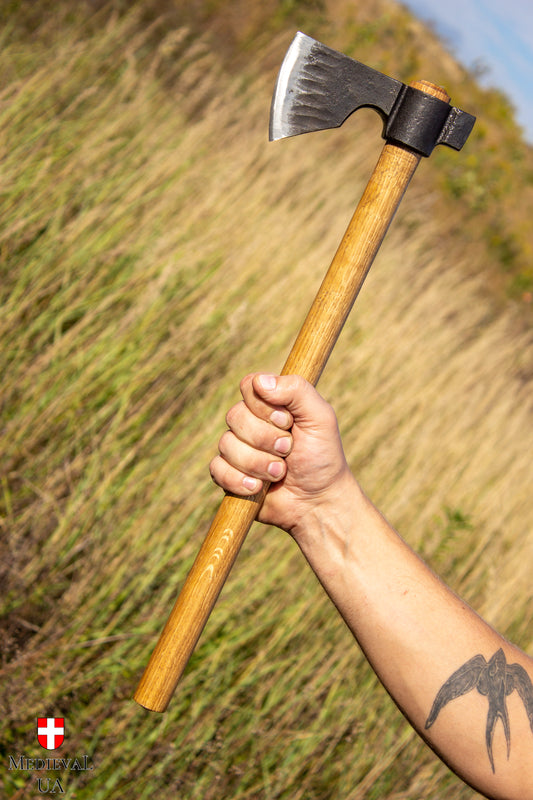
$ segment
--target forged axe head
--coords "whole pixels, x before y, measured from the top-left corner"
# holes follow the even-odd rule
[[[371,107],[378,111],[384,121],[383,138],[392,143],[406,146],[423,156],[429,156],[436,145],[441,144],[460,150],[468,138],[475,121],[475,117],[441,100],[383,74],[298,32],[288,50],[279,73],[271,105],[269,137],[271,141],[304,133],[338,127],[358,108]]]

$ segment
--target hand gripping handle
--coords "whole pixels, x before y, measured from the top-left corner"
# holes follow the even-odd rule
[[[420,160],[419,155],[405,148],[386,143],[378,162],[284,366],[282,374],[297,374],[316,385],[390,224]],[[262,505],[269,487],[267,484],[258,495],[248,498],[227,494],[223,500],[154,650],[134,696],[137,703],[152,711],[164,711],[185,668],[247,534]],[[428,83],[422,86],[428,92]]]

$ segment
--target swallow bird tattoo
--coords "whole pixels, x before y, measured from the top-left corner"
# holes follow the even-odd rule
[[[495,772],[492,744],[496,722],[501,719],[504,730],[507,746],[507,759],[510,754],[510,727],[506,702],[506,697],[516,689],[523,703],[533,732],[533,685],[527,671],[519,664],[507,664],[503,650],[500,648],[487,662],[483,655],[479,654],[475,656],[453,673],[438,692],[425,725],[426,730],[432,726],[441,710],[448,702],[476,688],[480,694],[487,697],[489,706],[486,728],[486,744],[492,771]]]

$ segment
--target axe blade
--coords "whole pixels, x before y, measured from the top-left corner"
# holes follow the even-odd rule
[[[468,138],[475,121],[475,117],[439,99],[377,71],[321,43],[298,31],[286,54],[278,75],[271,106],[269,136],[271,141],[304,133],[339,127],[357,108],[368,107],[375,109],[383,119],[383,139],[409,147],[424,156],[428,156],[436,145],[441,144],[460,150]]]
[[[278,75],[271,106],[269,137],[272,141],[304,133],[338,127],[357,109],[365,106],[374,108],[387,120],[404,84],[377,71],[325,45],[298,31],[286,54]]]

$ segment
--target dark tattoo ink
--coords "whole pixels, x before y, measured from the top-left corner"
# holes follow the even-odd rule
[[[510,754],[510,727],[506,702],[506,697],[516,689],[523,703],[529,719],[530,726],[533,733],[533,685],[527,671],[518,664],[507,664],[503,650],[499,649],[488,662],[481,654],[476,655],[451,675],[438,692],[425,725],[426,730],[432,726],[442,708],[449,702],[475,688],[482,695],[487,697],[489,706],[486,729],[486,742],[488,754],[493,773],[495,769],[492,748],[494,730],[497,720],[501,720],[504,730],[507,746],[507,759]]]

